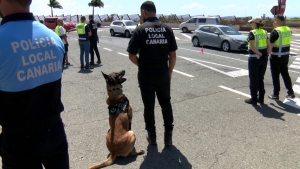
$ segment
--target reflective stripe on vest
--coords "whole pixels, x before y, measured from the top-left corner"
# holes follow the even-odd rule
[[[265,30],[261,29],[256,29],[249,31],[252,32],[254,36],[255,40],[254,38],[255,43],[254,44],[256,49],[259,50],[263,49],[267,49],[267,32]],[[250,49],[250,42],[248,42],[248,49]]]
[[[289,49],[291,41],[292,33],[289,27],[286,26],[276,27],[275,29],[277,32],[279,36],[278,39],[274,42],[274,46],[272,50],[272,55],[278,55],[276,56],[281,57],[283,55],[289,55],[290,52]],[[282,48],[287,48],[288,50],[283,52],[282,53]]]
[[[55,31],[55,33],[59,36],[61,36],[60,32],[60,28],[62,28],[62,26],[56,26]]]
[[[85,28],[87,24],[83,23],[79,23],[78,25],[77,23],[76,29],[78,34],[85,34]]]

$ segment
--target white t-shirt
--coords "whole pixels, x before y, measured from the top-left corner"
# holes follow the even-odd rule
[[[62,27],[61,26],[59,30],[61,36],[62,35],[66,35],[66,32],[64,28]],[[65,45],[66,43],[66,42],[63,38],[62,40]]]

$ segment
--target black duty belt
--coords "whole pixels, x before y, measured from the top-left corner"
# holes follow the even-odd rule
[[[30,132],[34,132],[39,131],[50,128],[54,125],[62,120],[60,116],[60,114],[52,116],[51,116],[48,120],[41,123],[42,122],[35,124],[31,124],[27,126],[25,126],[21,128],[2,127],[2,132],[5,133],[5,132],[10,133],[15,133]]]

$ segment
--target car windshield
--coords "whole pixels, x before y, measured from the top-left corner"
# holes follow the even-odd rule
[[[65,22],[70,22],[70,18],[63,18],[61,19]]]
[[[125,25],[128,26],[136,26],[137,24],[135,22],[131,21],[129,22],[125,22]]]
[[[234,28],[228,27],[219,27],[225,34],[230,35],[241,35],[241,33],[240,33],[236,30]]]

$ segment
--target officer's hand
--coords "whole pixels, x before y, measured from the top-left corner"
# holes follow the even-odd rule
[[[264,57],[268,57],[269,56],[268,52],[266,52],[263,54]]]

